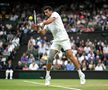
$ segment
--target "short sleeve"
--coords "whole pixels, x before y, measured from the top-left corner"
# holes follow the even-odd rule
[[[57,12],[53,12],[51,16],[52,17],[57,18],[58,17],[58,13]]]

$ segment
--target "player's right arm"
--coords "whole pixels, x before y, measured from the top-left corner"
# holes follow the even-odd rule
[[[42,29],[42,27],[38,32],[39,34],[44,35],[46,34],[47,30],[46,29]]]
[[[32,27],[33,30],[42,35],[45,35],[47,31],[45,28],[35,24],[33,24]]]

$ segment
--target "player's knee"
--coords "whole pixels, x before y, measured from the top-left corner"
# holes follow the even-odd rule
[[[48,64],[52,64],[54,59],[55,54],[56,56],[57,51],[55,50],[50,50],[50,52],[48,58]]]
[[[53,59],[53,57],[49,57],[48,60],[48,64],[52,64],[53,62],[54,57]]]
[[[72,53],[68,53],[65,55],[69,58],[72,57]]]

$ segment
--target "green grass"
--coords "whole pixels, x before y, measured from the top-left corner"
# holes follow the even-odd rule
[[[79,80],[77,79],[52,79],[51,84],[51,86],[44,86],[44,79],[16,79],[10,80],[0,79],[0,90],[108,90],[108,79],[88,79],[85,85],[80,85]]]

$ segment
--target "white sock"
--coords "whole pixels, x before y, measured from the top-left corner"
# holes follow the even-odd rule
[[[46,71],[46,75],[49,76],[50,75],[50,71]]]
[[[79,75],[83,73],[80,68],[79,70],[77,70],[79,74]]]

